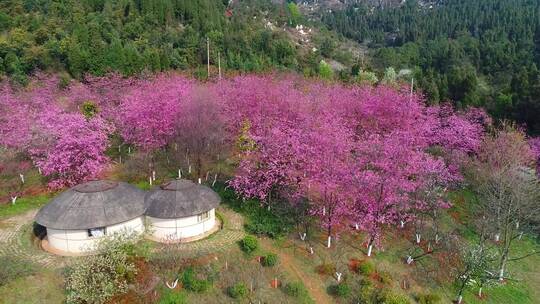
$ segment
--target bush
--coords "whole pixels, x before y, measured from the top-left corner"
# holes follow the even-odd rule
[[[439,295],[437,294],[420,294],[416,296],[416,299],[419,304],[435,304],[439,303],[441,299]]]
[[[253,236],[249,235],[247,236],[245,236],[240,242],[241,249],[245,252],[249,254],[253,253],[254,251],[258,249],[259,246],[257,238]]]
[[[307,295],[307,291],[305,287],[302,282],[298,281],[294,282],[291,282],[287,283],[284,287],[284,292],[288,295],[294,297],[299,297],[303,295]]]
[[[248,290],[244,283],[237,283],[227,289],[227,293],[230,294],[228,295],[235,299],[240,299],[246,297],[248,293]]]
[[[8,283],[12,280],[30,275],[35,273],[35,269],[34,265],[24,260],[10,256],[2,256],[0,259],[0,276],[0,287]]]
[[[384,290],[382,291],[381,291],[377,298],[378,303],[389,304],[410,304],[410,301],[408,297],[404,295],[393,292],[389,290]]]
[[[345,283],[341,283],[339,284],[338,284],[330,286],[329,290],[331,294],[332,294],[339,297],[346,297],[350,295],[351,291],[351,289],[349,285]]]
[[[321,264],[316,267],[316,271],[320,274],[328,275],[331,276],[335,273],[336,269],[335,265],[327,263],[322,263],[324,264]]]
[[[183,286],[185,289],[193,292],[202,293],[206,291],[210,288],[210,282],[206,280],[197,279],[196,276],[194,269],[190,267],[183,272],[182,278],[182,282]]]
[[[186,295],[185,293],[181,292],[172,291],[168,289],[166,289],[164,293],[162,295],[158,303],[161,304],[188,304],[187,300]]]
[[[379,281],[384,284],[391,284],[393,280],[392,281],[392,277],[390,273],[386,271],[381,271],[379,274]]]
[[[246,221],[245,227],[248,232],[257,235],[265,235],[274,238],[287,235],[293,228],[295,224],[291,216],[285,216],[291,214],[291,206],[284,203],[277,208],[269,209],[260,207],[260,202],[257,200],[251,199],[244,201],[230,188],[225,188],[224,184],[218,183],[216,185],[216,189],[220,195],[222,201],[228,205],[237,212],[241,213],[245,217]]]
[[[261,261],[263,266],[268,267],[272,267],[276,265],[278,261],[278,257],[277,255],[273,253],[269,253],[263,257],[262,261]]]
[[[104,303],[113,296],[127,292],[128,288],[128,283],[132,281],[136,273],[136,267],[126,252],[122,250],[124,244],[118,243],[113,244],[108,244],[106,250],[97,255],[84,257],[74,265],[69,273],[66,284],[68,303]]]
[[[360,288],[358,296],[358,301],[361,303],[376,303],[376,290],[371,281],[365,279],[360,282]]]
[[[368,261],[365,261],[365,262],[359,265],[358,268],[358,272],[364,275],[370,275],[375,272],[375,267],[373,263]]]

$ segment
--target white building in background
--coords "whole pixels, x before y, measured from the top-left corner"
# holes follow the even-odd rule
[[[219,223],[215,217],[215,208],[220,204],[220,197],[210,188],[206,186],[194,183],[188,180],[173,180],[148,192],[145,199],[147,206],[146,214],[147,226],[147,234],[148,238],[159,242],[174,242],[191,241],[203,238],[219,229]]]
[[[126,233],[132,235],[140,235],[146,232],[148,238],[160,242],[186,242],[201,239],[218,230],[220,225],[215,216],[215,209],[220,203],[220,197],[209,187],[186,180],[175,180],[146,192],[126,183],[110,181],[91,181],[73,187],[57,196],[39,211],[34,220],[46,229],[46,234],[42,241],[42,249],[60,255],[81,255],[93,253],[100,240],[116,233]]]

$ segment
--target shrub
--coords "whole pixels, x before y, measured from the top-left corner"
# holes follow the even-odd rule
[[[404,295],[393,292],[389,290],[382,290],[377,297],[377,299],[378,303],[389,304],[410,304],[410,301],[408,297]]]
[[[365,279],[360,282],[360,288],[358,296],[358,301],[361,303],[376,303],[376,290],[371,281]]]
[[[379,274],[379,281],[384,284],[391,284],[393,280],[392,281],[392,277],[390,273],[386,271],[381,271]]]
[[[183,272],[182,279],[182,283],[185,289],[193,292],[202,293],[208,290],[210,286],[211,285],[209,281],[205,280],[197,279],[196,276],[195,271],[190,267]]]
[[[240,299],[246,297],[248,293],[248,290],[244,283],[237,283],[227,289],[228,294],[233,298],[238,299]]]
[[[253,236],[249,235],[247,236],[245,236],[240,242],[241,249],[245,252],[249,254],[253,253],[254,251],[258,249],[259,246],[257,238]]]
[[[335,265],[327,263],[325,263],[318,265],[316,268],[316,270],[319,274],[330,275],[330,276],[334,274],[336,270],[336,269]]]
[[[186,295],[185,293],[181,292],[172,291],[168,289],[166,289],[164,293],[162,295],[158,303],[161,304],[188,304],[187,300]]]
[[[265,255],[262,260],[262,265],[266,267],[272,267],[276,265],[278,261],[278,257],[277,255],[273,253],[268,253],[270,254]]]
[[[346,297],[350,295],[351,291],[351,289],[349,285],[345,283],[341,283],[339,284],[338,284],[330,286],[329,290],[331,294],[332,294],[339,297]]]
[[[369,261],[365,261],[365,262],[359,265],[358,268],[358,272],[364,275],[368,275],[372,274],[375,270],[375,267],[373,263]]]
[[[133,281],[137,270],[131,256],[130,244],[134,241],[127,235],[117,235],[113,237],[105,239],[99,243],[97,249],[100,253],[96,255],[84,257],[76,263],[70,270],[66,281],[67,297],[67,303],[104,303],[112,297],[119,294],[125,293],[128,289],[128,284]]]
[[[298,281],[294,282],[291,282],[287,283],[284,287],[284,291],[287,295],[295,297],[299,297],[307,294],[307,291],[305,287],[302,282]]]
[[[0,286],[6,285],[10,281],[18,278],[27,276],[35,273],[35,269],[34,265],[24,260],[10,256],[2,256],[0,259],[0,276]]]
[[[437,294],[433,294],[429,293],[431,294],[420,294],[416,296],[418,304],[435,304],[439,303],[441,299],[439,295]]]

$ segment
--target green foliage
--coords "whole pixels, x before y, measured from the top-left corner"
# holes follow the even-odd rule
[[[338,297],[346,297],[350,295],[351,293],[351,289],[349,285],[345,283],[338,283],[340,284],[331,285],[329,288],[329,293]]]
[[[179,292],[168,289],[164,289],[164,291],[162,294],[158,303],[161,304],[186,304],[188,303],[186,294],[183,292]]]
[[[190,267],[185,270],[184,271],[182,275],[182,281],[183,287],[187,290],[198,293],[202,293],[207,291],[211,286],[210,282],[206,280],[196,278],[196,274],[193,268],[191,267]]]
[[[372,303],[376,302],[377,290],[371,281],[367,279],[363,279],[360,283],[360,288],[357,296],[357,300],[361,303]]]
[[[36,270],[35,266],[27,261],[11,256],[0,256],[1,263],[0,264],[0,286],[7,285],[10,281],[30,275],[35,274]]]
[[[390,290],[383,290],[378,294],[377,299],[377,303],[388,304],[409,304],[411,303],[409,299],[406,295],[400,294]]]
[[[262,17],[262,11],[267,11],[273,17],[279,18],[282,5],[253,0],[240,4],[211,0],[187,1],[166,0],[124,1],[101,0],[97,1],[24,1],[18,1],[3,1],[0,5],[0,31],[4,34],[0,39],[0,74],[8,74],[15,81],[23,84],[27,83],[27,75],[37,70],[67,70],[73,77],[82,78],[85,74],[102,75],[115,70],[125,75],[134,75],[147,71],[156,72],[171,69],[191,69],[198,76],[206,79],[206,38],[210,38],[210,63],[217,66],[219,52],[222,68],[246,71],[263,71],[275,66],[297,68],[300,56],[285,33],[268,31],[256,16]],[[290,23],[295,24],[303,20],[300,10],[293,2],[285,6]]]
[[[278,262],[278,257],[276,254],[272,253],[269,253],[264,256],[263,257],[261,262],[263,266],[267,267],[271,267],[275,266]]]
[[[83,257],[74,264],[70,270],[66,281],[67,299],[68,303],[104,303],[114,296],[128,291],[128,284],[133,280],[137,270],[130,255],[132,251],[130,243],[134,242],[131,237],[119,235],[103,241],[98,245],[99,254],[92,256]]]
[[[382,271],[380,272],[379,273],[379,281],[384,284],[391,284],[393,280],[392,279],[392,274],[387,271]]]
[[[420,294],[416,296],[416,301],[420,304],[435,304],[440,303],[441,299],[441,297],[437,294],[431,293],[427,293],[429,294]]]
[[[375,272],[375,265],[370,261],[365,261],[358,266],[358,272],[362,274],[367,276],[370,275]]]
[[[333,77],[333,71],[330,65],[328,64],[323,60],[321,60],[319,64],[318,71],[319,69],[319,75],[324,79],[332,79]]]
[[[216,184],[216,190],[221,196],[223,202],[244,216],[246,220],[245,227],[248,232],[258,235],[265,235],[274,238],[286,235],[293,229],[294,225],[293,219],[290,215],[296,211],[284,202],[276,202],[274,208],[268,210],[268,208],[262,208],[258,200],[248,200],[244,201],[230,188],[225,189],[223,184]]]
[[[250,254],[252,253],[259,248],[259,244],[257,239],[255,236],[247,235],[241,240],[240,241],[240,246],[243,252]]]
[[[86,118],[90,118],[97,114],[98,110],[97,105],[94,103],[90,101],[85,101],[82,106],[82,113]]]
[[[289,2],[288,4],[287,2],[287,8],[289,15],[289,21],[290,25],[294,26],[300,23],[302,18],[302,16],[300,10],[299,10],[297,5],[293,2]]]
[[[0,204],[0,218],[14,215],[18,214],[23,213],[31,209],[38,208],[46,204],[51,198],[51,194],[43,194],[35,196],[25,196],[18,198],[15,205],[9,204]]]
[[[371,1],[352,3],[343,10],[333,10],[323,15],[323,20],[328,26],[349,38],[369,44],[372,52],[371,64],[381,73],[388,66],[417,70],[414,74],[415,82],[434,104],[451,98],[457,107],[483,106],[498,118],[513,119],[526,124],[530,131],[540,133],[540,103],[537,97],[540,93],[540,49],[538,43],[540,36],[540,14],[538,2],[525,0],[489,0],[463,1],[444,1],[407,1],[402,5],[388,3],[382,8],[373,8]]]
[[[301,281],[296,281],[294,282],[290,282],[285,285],[283,289],[286,294],[290,296],[297,297],[299,297],[304,294],[307,294],[307,290]]]
[[[248,294],[248,289],[244,283],[238,282],[240,283],[233,284],[235,285],[229,287],[227,290],[228,295],[235,299],[240,299],[245,298]]]

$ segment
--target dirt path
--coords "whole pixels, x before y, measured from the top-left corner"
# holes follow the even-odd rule
[[[302,271],[300,266],[298,265],[294,256],[284,250],[278,250],[277,254],[279,257],[280,263],[285,269],[299,280],[303,282],[309,293],[312,299],[318,304],[322,304],[329,303],[327,304],[335,303],[331,297],[325,292],[323,282],[314,274],[308,274]],[[261,243],[265,250],[276,252],[271,243],[271,240],[267,239],[263,239]]]

